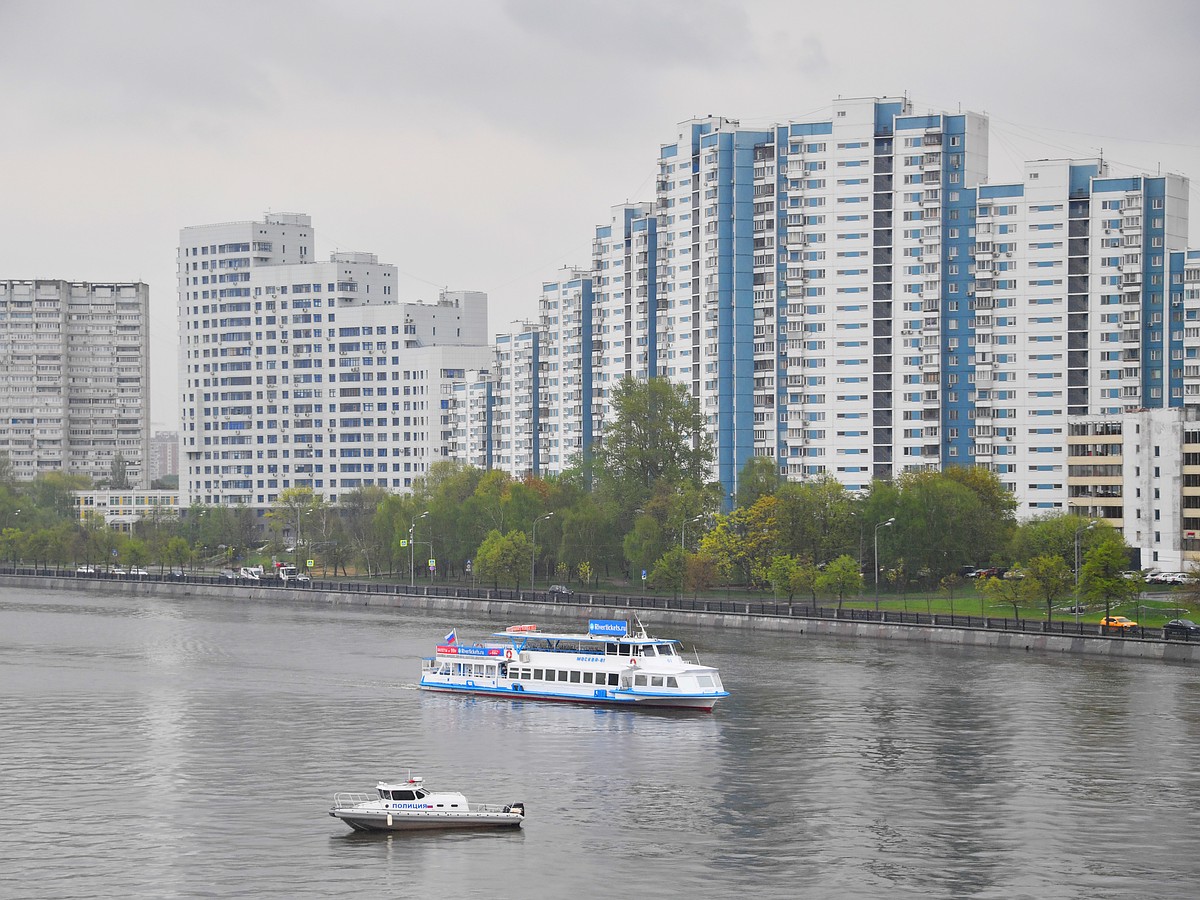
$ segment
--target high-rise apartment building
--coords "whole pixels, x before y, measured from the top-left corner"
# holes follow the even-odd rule
[[[147,468],[147,476],[150,483],[167,476],[179,476],[179,434],[175,431],[157,431],[150,437],[150,445],[149,462]]]
[[[329,501],[364,485],[404,491],[436,461],[448,457],[452,442],[451,385],[489,362],[486,295],[478,292],[443,292],[435,304],[398,302],[395,295],[396,270],[369,253],[333,252],[327,262],[315,262],[311,218],[302,214],[269,214],[261,221],[187,227],[181,231],[178,259],[181,386],[181,490],[183,501],[268,508],[289,487],[307,487]]]
[[[111,479],[117,458],[124,459],[124,475],[132,487],[146,487],[149,434],[149,290],[145,283],[80,283],[49,279],[0,281],[0,452],[8,453],[16,478],[27,480],[49,470],[83,474],[100,483]]]
[[[771,458],[788,479],[833,476],[851,489],[863,489],[874,479],[958,464],[988,466],[1015,496],[1022,516],[1074,508],[1068,501],[1069,420],[1183,406],[1200,396],[1200,253],[1187,250],[1188,180],[1177,175],[1114,175],[1101,158],[1029,161],[1019,182],[989,184],[987,118],[970,112],[917,112],[906,99],[835,100],[827,117],[747,130],[734,120],[712,117],[684,122],[659,152],[654,200],[617,205],[594,235],[590,291],[580,270],[543,285],[538,325],[523,340],[537,346],[536,384],[486,377],[474,383],[474,409],[504,410],[503,419],[476,417],[472,457],[516,474],[557,472],[602,436],[610,390],[622,377],[664,377],[690,388],[716,441],[716,476],[730,496],[740,470],[753,455]],[[530,456],[518,458],[491,451],[511,434],[537,436]],[[537,422],[535,429],[511,428],[524,415]]]

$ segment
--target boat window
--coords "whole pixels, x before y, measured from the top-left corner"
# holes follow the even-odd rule
[[[583,683],[588,684],[593,684],[593,673],[589,671],[583,673]]]
[[[535,668],[533,671],[533,680],[543,680],[543,670]]]
[[[619,656],[628,656],[632,655],[631,645],[627,644],[619,644],[618,646]]]
[[[567,682],[569,674],[567,670],[558,670],[558,681],[563,682]]]
[[[531,672],[527,669],[522,669],[519,674],[519,678],[522,680],[530,680],[531,676]]]
[[[619,673],[609,673],[608,678],[608,684],[611,686],[617,686],[619,683]]]
[[[673,676],[667,676],[666,682],[666,686],[670,688],[677,688],[678,686],[677,679]]]
[[[421,789],[415,792],[416,799],[422,799],[428,796],[428,791],[424,789]]]
[[[643,687],[647,685],[647,676],[639,673],[635,677],[635,685]]]
[[[663,676],[651,676],[650,683],[652,687],[663,687]]]
[[[616,655],[618,652],[618,644],[614,642],[610,642],[605,644],[605,653],[608,655]]]
[[[714,686],[712,677],[707,675],[699,675],[698,680],[699,685],[702,689],[706,688],[711,690]]]
[[[671,644],[662,644],[657,646],[658,654],[664,656],[676,656],[675,647]]]
[[[640,648],[642,653],[647,656],[653,656],[658,655],[654,645],[646,645]]]
[[[380,789],[379,792],[381,799],[388,800],[392,799],[390,790],[386,790]]]
[[[414,791],[402,790],[404,791],[395,791],[393,799],[403,801],[410,801],[414,799]]]
[[[578,671],[570,671],[570,682],[575,683],[580,683],[581,679],[581,673]]]

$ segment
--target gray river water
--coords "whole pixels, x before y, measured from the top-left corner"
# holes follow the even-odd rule
[[[341,897],[660,898],[929,897],[1196,897],[1200,890],[1200,668],[1178,664],[745,632],[647,628],[659,637],[679,637],[720,670],[731,696],[710,715],[592,708],[427,694],[416,689],[420,658],[453,626],[464,641],[511,623],[375,608],[47,593],[0,593],[0,774],[6,814],[0,832],[0,895],[7,897]],[[411,772],[478,802],[526,801],[528,817],[521,831],[371,836],[355,834],[326,814],[335,791],[361,791]]]

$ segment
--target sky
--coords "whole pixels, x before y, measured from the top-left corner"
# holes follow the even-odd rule
[[[1192,178],[1193,245],[1200,246],[1199,4],[1191,0],[1009,0],[1005,2],[734,0],[497,0],[490,2],[375,0],[209,0],[187,3],[164,0],[0,0],[0,123],[0,278],[60,278],[77,281],[147,281],[151,297],[151,415],[154,428],[174,428],[178,408],[175,255],[181,226],[259,219],[267,211],[311,214],[318,260],[335,250],[368,250],[399,269],[398,299],[434,301],[440,289],[487,291],[493,334],[536,315],[540,286],[564,266],[587,266],[594,229],[618,202],[652,199],[658,147],[675,139],[677,122],[717,114],[753,127],[821,117],[836,97],[909,96],[917,109],[972,110],[990,115],[990,182],[1018,179],[1024,159],[1104,155],[1114,173],[1176,171]]]

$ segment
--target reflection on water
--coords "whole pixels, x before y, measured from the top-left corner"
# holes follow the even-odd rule
[[[184,897],[407,895],[590,897],[622,891],[641,897],[724,897],[751,890],[759,897],[1191,897],[1198,867],[1200,799],[1194,752],[1200,733],[1200,674],[1178,665],[722,631],[674,633],[720,669],[733,694],[711,714],[579,707],[431,694],[414,689],[420,660],[447,629],[446,617],[375,609],[48,594],[0,596],[0,765],[8,790],[10,827],[0,831],[0,875],[21,886],[13,896]],[[359,790],[411,772],[477,801],[526,803],[530,815],[521,831],[360,835],[325,814],[336,790]],[[452,621],[465,639],[510,622]]]

